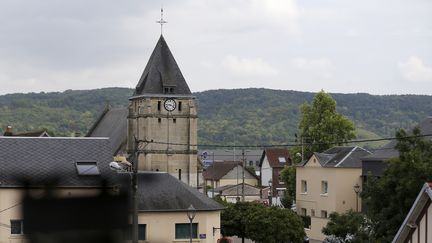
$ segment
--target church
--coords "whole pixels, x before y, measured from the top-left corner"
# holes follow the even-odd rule
[[[106,107],[100,116],[87,133],[86,137],[108,137],[111,143],[113,155],[126,155],[138,151],[138,170],[143,171],[155,171],[166,172],[189,185],[195,187],[199,185],[197,152],[197,114],[196,99],[192,94],[162,34],[161,35],[137,84],[133,94],[129,99],[129,108],[116,108]],[[144,145],[137,147],[135,141],[146,141]]]

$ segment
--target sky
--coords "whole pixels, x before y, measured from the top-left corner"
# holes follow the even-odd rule
[[[161,32],[160,25],[155,22],[160,19],[160,9],[163,3],[164,19],[168,23],[163,26],[163,34],[192,92],[214,89],[263,88],[317,92],[322,89],[328,92],[343,93],[399,94],[421,94],[432,95],[432,0],[302,0],[175,0],[153,1],[131,0],[126,1],[110,0],[0,0],[0,94],[15,93],[63,91],[70,89],[91,89],[109,87],[135,87]]]

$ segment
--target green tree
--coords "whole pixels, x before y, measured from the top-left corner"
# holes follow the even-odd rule
[[[304,158],[305,159],[309,158],[313,152],[321,152],[335,145],[340,145],[349,140],[355,138],[354,127],[353,123],[345,117],[337,112],[336,107],[336,101],[328,94],[322,91],[315,95],[312,104],[304,103],[301,107],[301,111],[302,115],[299,127],[301,140],[304,143],[311,143],[311,145],[305,147]]]
[[[361,195],[366,206],[368,215],[373,221],[375,238],[382,242],[390,242],[396,233],[402,223],[413,203],[423,184],[427,181],[432,181],[432,141],[419,136],[421,131],[417,128],[414,128],[412,136],[407,137],[407,133],[403,130],[398,131],[396,135],[398,142],[396,147],[399,152],[399,158],[388,161],[385,169],[381,178],[369,180],[364,189]]]
[[[290,209],[291,208],[296,195],[296,168],[293,166],[286,166],[281,172],[281,178],[284,183],[286,187],[286,189],[283,196],[281,200],[282,205],[286,208]]]
[[[346,213],[340,214],[336,212],[330,214],[329,221],[322,231],[328,237],[326,242],[350,242],[354,243],[367,242],[371,242],[371,224],[369,220],[361,213],[355,212],[351,210]]]
[[[243,239],[243,243],[245,238],[248,238],[258,243],[300,242],[301,242],[305,236],[302,219],[292,211],[288,209],[283,209],[275,207],[266,207],[260,204],[245,202],[238,202],[238,203],[228,205],[226,209],[222,211],[221,218],[221,222],[222,234],[225,236],[237,236]]]
[[[299,243],[303,242],[305,235],[302,219],[290,209],[284,209],[276,207],[265,207],[260,210],[254,212],[248,216],[248,223],[247,227],[248,238],[258,243],[273,243],[288,242]]]

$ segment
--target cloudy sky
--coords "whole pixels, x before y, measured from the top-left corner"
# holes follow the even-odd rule
[[[154,22],[160,18],[160,8],[163,3],[165,16],[164,35],[192,91],[256,87],[290,90],[340,92],[344,93],[365,92],[375,94],[432,94],[432,1],[428,0],[278,0],[175,0],[154,1],[132,0],[125,1],[111,0],[26,0],[0,0],[0,94],[20,92],[61,91],[68,89],[89,89],[107,87],[131,87],[135,86],[160,35],[160,26]]]

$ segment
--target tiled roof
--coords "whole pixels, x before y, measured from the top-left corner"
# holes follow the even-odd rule
[[[321,153],[313,153],[318,160],[322,167],[332,167],[353,168],[361,168],[362,164],[361,158],[372,153],[360,147],[356,146],[338,146],[329,149]],[[299,165],[299,166],[303,166],[307,164],[308,160]]]
[[[206,196],[195,189],[180,181],[167,173],[161,172],[140,172],[138,176],[139,206],[139,211],[187,211],[187,208],[192,204],[197,211],[211,211],[224,209],[221,205]]]
[[[219,180],[238,165],[242,166],[240,161],[224,161],[222,162],[215,162],[204,171],[203,174],[204,179],[209,180]]]
[[[286,165],[291,165],[291,160],[290,155],[288,149],[276,148],[269,148],[264,150],[261,158],[260,165],[261,167],[265,156],[267,159],[271,167],[283,167]],[[284,163],[280,162],[279,159],[281,157],[285,158],[286,162]]]
[[[97,138],[70,138],[48,137],[0,137],[0,187],[19,186],[21,182],[17,179],[28,179],[35,183],[44,184],[54,177],[58,178],[59,186],[94,186],[101,182],[101,177],[109,176],[113,174],[108,165],[112,160],[111,148],[108,139]],[[95,161],[97,164],[102,176],[78,176],[75,163],[78,161]]]
[[[164,94],[163,88],[167,86],[174,88],[172,94],[190,95],[191,92],[170,50],[162,35],[161,35],[140,79],[135,89],[134,96],[137,96],[145,94]]]
[[[89,131],[86,136],[89,137],[108,137],[110,141],[112,148],[112,154],[114,155],[127,141],[127,120],[128,112],[127,108],[106,108],[99,118],[93,125]]]

